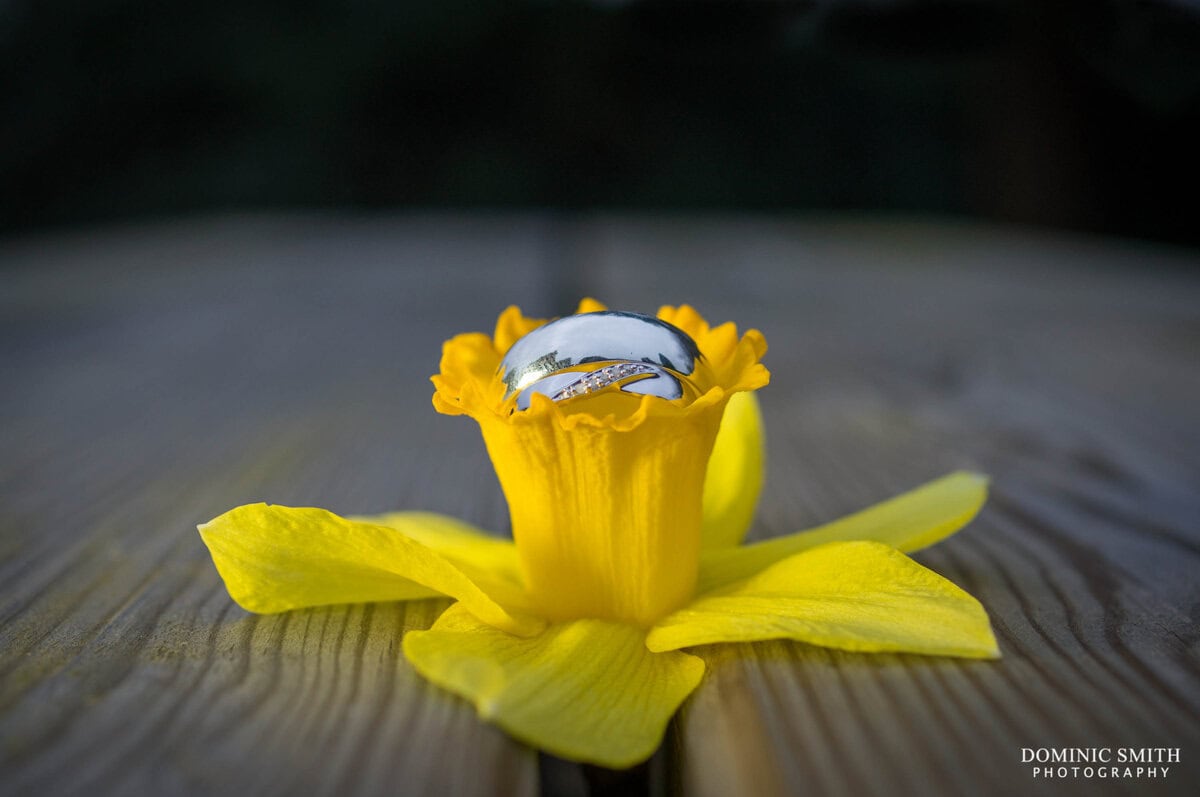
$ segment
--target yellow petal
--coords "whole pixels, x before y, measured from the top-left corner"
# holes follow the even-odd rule
[[[648,758],[659,745],[671,715],[700,682],[705,667],[698,657],[676,652],[653,654],[644,647],[645,632],[627,625],[597,620],[580,620],[549,626],[540,636],[524,639],[511,636],[481,623],[455,603],[429,631],[407,633],[403,645],[406,657],[426,679],[473,702],[481,718],[499,725],[516,738],[561,757],[613,768],[625,768]]]
[[[574,313],[579,314],[604,311],[608,309],[605,304],[591,297],[586,297],[581,299]]]
[[[737,390],[752,390],[767,384],[769,375],[759,362],[768,349],[765,339],[757,329],[750,329],[739,339],[736,326],[730,322],[712,328],[695,309],[687,305],[677,307],[663,306],[659,310],[656,317],[681,329],[695,341],[705,359],[692,377],[703,384],[738,385]]]
[[[494,332],[492,344],[495,351],[501,353],[505,351],[519,339],[534,329],[546,323],[547,319],[525,317],[517,306],[510,306],[502,312],[497,321]],[[445,368],[443,364],[443,373]]]
[[[347,519],[352,521],[388,527],[425,546],[447,560],[490,596],[509,608],[529,609],[528,600],[520,572],[516,548],[511,540],[498,538],[455,518],[430,512],[391,512],[373,516],[353,516]]]
[[[763,426],[757,398],[753,392],[741,392],[731,396],[725,410],[707,469],[703,498],[702,547],[729,547],[741,543],[752,522],[764,476]]]
[[[438,412],[449,415],[466,414],[469,408],[487,402],[484,385],[478,377],[483,373],[494,374],[502,358],[496,350],[492,338],[481,333],[463,333],[444,343],[439,374],[430,378],[436,387],[433,403]],[[505,311],[497,322],[497,333],[509,337],[515,334],[523,322],[523,318],[507,319],[511,312]],[[502,392],[491,398],[496,401],[502,400]]]
[[[322,509],[253,504],[235,508],[198,528],[231,597],[246,610],[265,614],[318,605],[411,599],[443,594],[456,598],[482,620],[516,634],[536,634],[542,622],[511,613],[445,557],[391,528],[348,520]]]
[[[816,528],[733,549],[713,549],[702,552],[698,590],[704,592],[752,575],[773,563],[794,554],[829,542],[863,540],[880,542],[905,552],[912,552],[931,545],[952,534],[972,520],[986,500],[988,478],[982,475],[968,472],[956,472],[856,513]]]
[[[650,650],[665,651],[696,645],[776,639],[791,639],[821,646],[856,651],[895,651],[974,658],[996,658],[999,653],[985,610],[971,595],[894,549],[875,541],[827,544],[779,562],[750,579],[702,597],[689,606],[663,619],[650,632],[646,643]]]

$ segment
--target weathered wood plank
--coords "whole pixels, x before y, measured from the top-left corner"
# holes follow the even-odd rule
[[[1193,255],[968,227],[828,221],[461,218],[337,219],[216,220],[2,244],[0,464],[0,793],[533,793],[540,788],[536,754],[477,721],[469,706],[422,683],[397,653],[403,630],[429,625],[441,604],[352,606],[253,618],[229,604],[193,526],[246,500],[318,505],[349,513],[408,507],[443,511],[503,533],[505,509],[472,423],[433,415],[427,378],[448,335],[484,327],[510,301],[542,315],[566,312],[582,292],[637,311],[682,301],[766,332],[774,382],[762,394],[769,435],[770,476],[753,535],[767,537],[832,518],[961,466],[991,473],[994,497],[971,530],[917,557],[977,595],[992,613],[1005,658],[995,663],[845,654],[781,642],[703,649],[711,670],[651,765],[621,777],[542,759],[541,789],[556,793],[681,791],[688,794],[1191,793],[1200,781],[1200,496],[1199,284]],[[1032,781],[1022,746],[1181,746],[1183,760],[1165,781]]]

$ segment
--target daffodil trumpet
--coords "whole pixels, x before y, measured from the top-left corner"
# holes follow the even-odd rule
[[[711,327],[694,309],[667,307],[629,328],[649,336],[627,350],[589,336],[586,356],[570,355],[569,337],[548,359],[523,339],[548,323],[508,307],[491,334],[461,334],[445,343],[432,403],[444,415],[467,415],[478,423],[510,509],[513,540],[499,539],[450,517],[415,511],[345,519],[324,510],[256,504],[238,507],[198,527],[232,598],[247,611],[270,613],[326,604],[450,597],[456,600],[429,630],[408,632],[402,641],[405,658],[429,681],[472,702],[480,716],[523,741],[561,757],[616,768],[632,766],[654,753],[673,713],[702,680],[704,663],[686,649],[701,645],[783,639],[853,651],[901,651],[930,655],[991,659],[1000,655],[986,613],[977,600],[905,555],[947,537],[972,520],[986,499],[986,478],[962,471],[818,528],[743,546],[763,480],[763,429],[754,391],[767,384],[766,342],[755,329],[740,335],[732,323]],[[582,316],[627,318],[586,299],[563,327],[596,324]]]

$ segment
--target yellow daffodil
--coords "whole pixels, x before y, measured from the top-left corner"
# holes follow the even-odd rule
[[[403,640],[404,655],[426,679],[473,702],[480,716],[530,744],[567,758],[620,769],[642,761],[654,752],[674,711],[700,683],[705,664],[684,649],[700,645],[783,639],[854,651],[898,651],[976,658],[999,655],[986,613],[974,598],[904,554],[939,541],[969,522],[987,497],[984,477],[958,472],[826,526],[743,546],[763,477],[762,427],[753,391],[767,383],[764,338],[753,329],[740,337],[732,323],[712,328],[690,307],[662,308],[657,317],[689,335],[701,352],[688,396],[673,399],[608,390],[571,402],[536,394],[520,412],[500,376],[500,361],[513,343],[544,323],[509,307],[500,317],[493,335],[461,334],[445,344],[433,402],[439,413],[468,415],[478,423],[509,505],[514,541],[497,539],[451,518],[421,512],[346,519],[320,509],[257,505],[237,507],[199,528],[233,600],[249,611],[266,613],[327,604],[450,596],[456,600],[430,630],[409,632]],[[604,309],[585,299],[579,313]]]

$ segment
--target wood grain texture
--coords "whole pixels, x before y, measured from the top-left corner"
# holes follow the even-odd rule
[[[397,218],[229,218],[0,243],[0,369],[0,794],[573,794],[600,793],[771,794],[1193,794],[1200,781],[1200,291],[1194,256],[1115,243],[948,225],[815,220],[401,216]],[[753,535],[765,538],[833,518],[962,466],[993,476],[992,500],[969,530],[917,557],[978,596],[991,613],[1005,658],[996,663],[848,654],[780,642],[701,649],[710,670],[651,764],[620,776],[547,759],[477,721],[469,705],[424,684],[397,653],[404,630],[429,626],[444,603],[375,604],[252,617],[230,604],[193,526],[238,503],[262,500],[367,514],[399,507],[443,511],[505,534],[506,512],[473,423],[435,415],[428,401],[441,341],[460,331],[485,329],[508,302],[542,315],[566,312],[581,293],[638,311],[688,300],[713,319],[733,319],[767,334],[772,383],[761,395],[769,434],[769,478]],[[1182,761],[1161,781],[1034,781],[1021,747],[1182,747]]]

